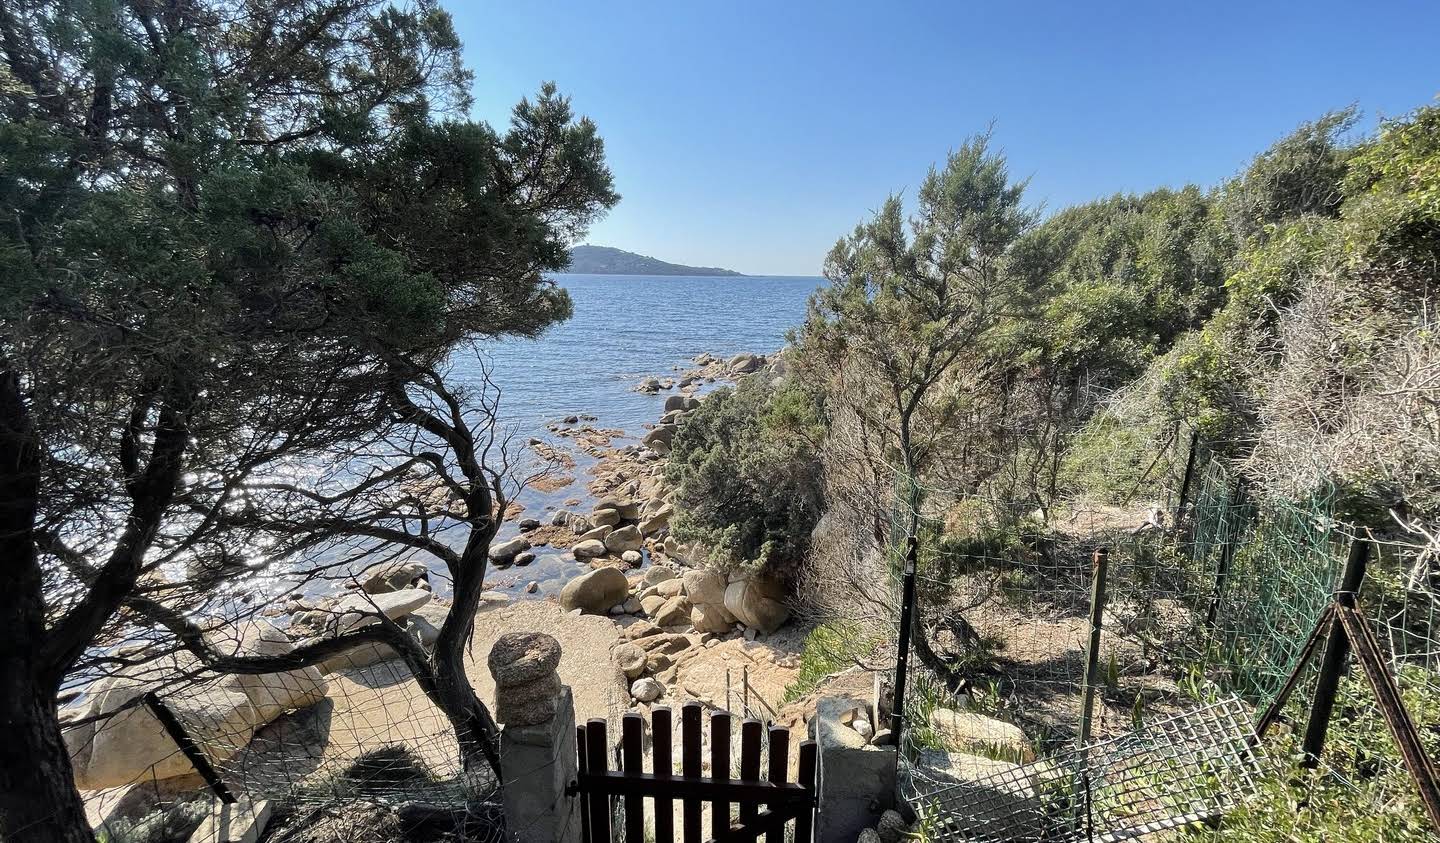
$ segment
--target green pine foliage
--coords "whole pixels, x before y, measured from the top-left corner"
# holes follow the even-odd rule
[[[677,513],[671,526],[679,541],[694,542],[707,550],[709,564],[724,568],[744,566],[791,581],[806,555],[810,535],[820,515],[818,434],[822,431],[820,397],[794,377],[774,381],[770,372],[761,370],[732,388],[722,388],[709,395],[683,422],[676,434],[666,470],[668,480],[678,488]]]

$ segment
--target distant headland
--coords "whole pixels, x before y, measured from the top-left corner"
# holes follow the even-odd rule
[[[581,245],[570,249],[571,263],[567,270],[571,273],[584,274],[640,275],[655,276],[742,276],[742,273],[727,269],[712,267],[697,267],[665,262],[655,258],[629,252],[616,248],[603,246]]]

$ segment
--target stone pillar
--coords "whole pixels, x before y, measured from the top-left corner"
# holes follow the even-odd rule
[[[575,715],[571,690],[560,683],[557,671],[561,649],[553,637],[540,633],[510,633],[498,639],[487,660],[496,684],[496,718],[503,726],[500,744],[503,802],[509,839],[526,843],[578,843],[581,839],[580,798],[565,793],[578,774]]]
[[[862,830],[876,826],[885,811],[894,807],[896,792],[896,749],[892,746],[875,746],[849,725],[849,714],[857,709],[868,715],[870,708],[866,702],[848,697],[823,697],[817,703],[816,732],[818,747],[818,807],[814,839],[820,843],[848,843],[857,839]]]

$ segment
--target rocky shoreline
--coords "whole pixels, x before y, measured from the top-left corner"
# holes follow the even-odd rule
[[[562,641],[570,655],[559,662],[560,679],[575,688],[578,717],[615,717],[629,708],[694,701],[771,720],[804,723],[803,712],[782,713],[781,700],[797,674],[805,630],[785,625],[789,617],[778,584],[739,573],[729,574],[702,567],[698,549],[684,546],[669,532],[675,493],[663,477],[673,433],[702,402],[705,386],[738,378],[778,362],[760,355],[739,355],[727,361],[700,354],[691,369],[656,391],[672,389],[657,420],[634,443],[616,444],[626,432],[594,427],[595,418],[571,417],[551,425],[551,434],[569,440],[590,459],[587,512],[579,495],[535,517],[518,510],[506,514],[520,533],[494,545],[489,553],[497,579],[546,571],[564,583],[557,593],[538,594],[538,580],[531,580],[523,600],[493,589],[484,593],[466,665],[488,652],[488,642],[508,632],[546,631]],[[302,671],[266,677],[215,677],[194,690],[168,697],[178,709],[195,708],[192,723],[217,725],[218,733],[194,735],[223,761],[285,765],[290,749],[283,734],[324,730],[323,752],[338,757],[360,748],[348,746],[343,733],[387,710],[395,725],[387,740],[404,737],[407,719],[424,708],[424,733],[444,733],[437,716],[387,646],[365,645]],[[275,601],[234,633],[236,653],[280,654],[317,637],[337,635],[376,620],[376,610],[410,630],[425,647],[433,644],[450,606],[432,590],[429,571],[421,562],[389,561],[372,565],[350,578],[347,591],[317,599],[293,595]],[[77,756],[77,782],[92,794],[92,815],[100,819],[139,779],[185,778],[189,773],[157,722],[133,709],[134,715],[119,718],[119,730],[94,721],[66,736]],[[151,677],[122,675],[102,680],[66,712],[66,720],[84,720],[114,710],[151,686]],[[564,470],[575,471],[576,459],[543,440],[531,445]],[[477,692],[493,705],[499,702],[481,663],[470,670]],[[287,693],[282,699],[271,690],[278,676]],[[382,682],[369,675],[377,670],[388,674]],[[312,770],[324,759],[305,759]]]

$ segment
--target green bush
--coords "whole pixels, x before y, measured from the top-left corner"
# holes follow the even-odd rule
[[[723,568],[749,566],[791,582],[808,549],[810,535],[821,513],[819,443],[823,430],[818,397],[790,378],[775,387],[768,372],[745,377],[736,387],[716,390],[682,423],[675,436],[665,474],[678,491],[672,528],[679,541],[697,543],[708,551],[707,563]]]

